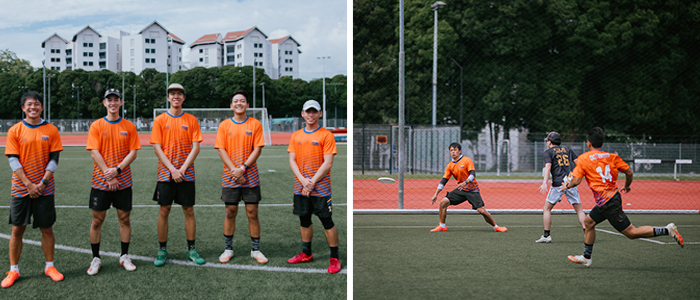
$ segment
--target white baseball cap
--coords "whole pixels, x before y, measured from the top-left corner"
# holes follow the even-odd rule
[[[313,108],[317,110],[317,111],[321,111],[321,107],[319,103],[315,100],[309,100],[305,102],[302,109],[303,111],[307,111],[309,109]]]

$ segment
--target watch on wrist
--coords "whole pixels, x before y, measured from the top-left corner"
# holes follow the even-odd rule
[[[40,182],[45,185],[46,185],[46,181],[43,177]]]
[[[118,167],[116,168],[118,175],[122,172],[122,169]]]

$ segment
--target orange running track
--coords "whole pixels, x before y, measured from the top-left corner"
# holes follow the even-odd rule
[[[79,134],[61,134],[61,141],[64,146],[85,146],[87,143],[87,133]],[[272,145],[288,145],[290,139],[292,135],[292,132],[271,132],[271,141]],[[201,145],[206,146],[214,146],[216,138],[216,133],[203,133],[203,137],[204,139]],[[142,146],[150,145],[150,133],[139,133],[139,138]],[[6,145],[6,136],[0,136],[0,145]]]
[[[700,182],[694,181],[662,181],[634,180],[631,186],[631,192],[627,194],[622,194],[623,210],[700,210]],[[541,181],[495,180],[478,180],[482,198],[487,209],[542,209],[546,195],[539,194],[539,188]],[[398,209],[398,182],[389,184],[381,183],[373,179],[353,179],[353,209]],[[404,184],[404,209],[438,209],[440,200],[445,196],[446,192],[453,190],[456,186],[454,180],[450,181],[439,195],[435,204],[431,205],[431,198],[434,193],[439,182],[437,179],[405,179]],[[584,210],[592,209],[595,204],[591,190],[584,180],[578,188]],[[569,210],[573,207],[564,199],[553,208]],[[467,201],[459,205],[449,207],[459,209],[471,209],[471,205]],[[624,180],[618,182],[619,187],[624,186]]]

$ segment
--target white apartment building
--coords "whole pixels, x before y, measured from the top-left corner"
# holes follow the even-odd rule
[[[273,75],[272,52],[271,43],[267,40],[267,36],[255,26],[244,31],[228,32],[223,39],[224,54],[225,60],[225,65],[242,66],[249,65],[264,69],[266,74],[274,79]]]
[[[61,37],[56,33],[55,33],[42,43],[42,48],[44,48],[44,65],[51,70],[57,70],[61,71],[72,67],[72,43]]]
[[[119,72],[121,69],[121,52],[120,54],[121,43],[120,39],[101,35],[88,25],[73,36],[72,41],[70,42],[55,34],[43,42],[45,66],[53,70],[78,69],[83,69],[87,71],[94,71],[108,69],[114,72]]]
[[[154,21],[136,34],[123,36],[122,41],[125,50],[122,53],[123,71],[130,71],[139,74],[145,69],[151,68],[160,72],[164,72],[168,71],[168,61],[169,47],[171,43],[168,38],[169,32],[156,21]]]
[[[223,37],[217,33],[215,34],[208,34],[201,37],[194,42],[190,47],[189,57],[190,61],[190,68],[201,67],[220,67],[223,63],[223,50],[222,43]]]
[[[185,43],[182,39],[171,33],[168,33],[168,61],[169,71],[171,74],[176,72],[180,70],[186,70],[183,60],[182,48]]]
[[[276,63],[276,67],[271,75],[271,78],[278,79],[281,77],[286,76],[293,78],[299,78],[299,55],[301,52],[298,48],[300,44],[290,36],[287,36],[282,38],[269,40],[272,47],[272,58]]]

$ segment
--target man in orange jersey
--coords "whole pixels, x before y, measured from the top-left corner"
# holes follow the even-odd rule
[[[472,205],[472,209],[474,209],[482,215],[486,222],[493,226],[494,231],[499,232],[506,232],[508,228],[498,226],[489,212],[484,208],[484,204],[480,194],[479,186],[475,179],[476,174],[474,165],[471,159],[461,154],[461,144],[452,142],[449,146],[449,151],[452,161],[446,167],[444,175],[439,184],[435,193],[432,197],[432,204],[434,204],[440,191],[444,188],[450,177],[454,176],[458,183],[457,187],[452,191],[447,193],[440,203],[439,214],[439,225],[429,231],[434,232],[447,231],[446,224],[446,211],[448,206],[453,205],[457,205],[467,201]]]
[[[587,144],[589,151],[582,154],[578,157],[571,182],[562,185],[560,190],[565,191],[574,187],[581,183],[584,176],[593,192],[596,204],[584,220],[585,232],[584,251],[583,255],[568,256],[569,260],[577,264],[582,264],[588,267],[592,264],[591,253],[596,236],[595,226],[607,219],[614,228],[630,239],[644,238],[665,235],[670,235],[681,247],[685,246],[683,240],[674,223],[670,223],[664,227],[654,227],[650,226],[634,227],[622,209],[620,193],[629,193],[633,177],[633,173],[628,164],[623,161],[618,155],[600,150],[604,142],[605,132],[599,127],[594,127],[587,133]],[[625,184],[623,188],[618,190],[616,182],[619,171],[625,173]]]
[[[198,253],[195,246],[196,223],[193,207],[195,203],[195,173],[194,162],[200,150],[200,143],[203,139],[198,121],[195,117],[190,114],[183,112],[182,107],[185,97],[185,90],[180,84],[174,83],[169,86],[167,98],[171,106],[168,111],[158,116],[154,121],[150,141],[159,160],[157,175],[157,184],[153,198],[160,206],[158,221],[158,235],[160,246],[154,265],[163,266],[168,254],[166,249],[168,229],[168,219],[173,201],[182,206],[185,219],[185,229],[188,249],[186,256],[197,264],[205,264],[204,260]]]
[[[341,265],[338,254],[339,241],[337,229],[332,220],[331,183],[330,172],[334,157],[337,153],[335,139],[332,133],[318,124],[318,120],[322,115],[320,104],[314,100],[309,100],[304,103],[302,110],[302,116],[305,121],[305,127],[293,133],[288,148],[290,167],[295,175],[294,188],[294,200],[293,213],[300,217],[300,227],[303,251],[289,260],[288,263],[295,264],[313,260],[311,245],[313,231],[311,218],[312,214],[316,214],[322,222],[328,244],[330,248],[330,264],[328,268],[328,273],[336,273],[340,271]]]
[[[263,264],[268,262],[267,258],[260,252],[260,223],[258,217],[258,205],[261,199],[259,175],[256,161],[260,155],[265,144],[263,138],[262,125],[259,120],[247,116],[246,112],[249,106],[247,91],[239,90],[233,93],[230,107],[234,112],[234,116],[221,122],[218,129],[215,146],[224,165],[222,176],[222,193],[221,200],[225,203],[226,213],[224,224],[225,250],[219,258],[221,263],[227,263],[234,255],[232,243],[235,230],[235,222],[238,211],[238,205],[241,200],[245,203],[246,213],[248,220],[248,226],[252,244],[251,255],[258,263]]]
[[[11,266],[6,278],[1,283],[2,288],[11,287],[19,276],[18,262],[20,258],[23,242],[22,238],[28,224],[32,223],[30,218],[34,216],[33,228],[40,228],[42,235],[41,246],[46,259],[45,274],[55,281],[61,281],[65,277],[54,268],[54,255],[55,239],[52,227],[56,219],[54,195],[54,176],[59,158],[59,153],[63,150],[59,133],[56,127],[41,119],[41,114],[43,110],[42,101],[42,96],[36,92],[31,91],[23,95],[21,99],[21,107],[27,118],[11,127],[8,132],[5,152],[13,171],[11,192],[10,215],[9,222],[12,226],[12,231],[9,243],[9,258]]]
[[[99,253],[102,226],[108,209],[112,206],[117,210],[117,215],[120,225],[121,252],[119,264],[128,271],[134,271],[137,267],[131,262],[128,252],[131,234],[130,215],[132,207],[132,179],[130,165],[137,156],[137,152],[141,147],[137,132],[133,123],[120,117],[119,113],[123,102],[119,91],[115,89],[108,89],[104,95],[103,104],[107,110],[107,115],[93,122],[90,127],[86,149],[90,151],[94,162],[92,178],[92,187],[89,200],[89,206],[92,210],[93,217],[90,229],[90,237],[93,259],[87,272],[90,276],[98,273],[101,267],[101,259]]]

